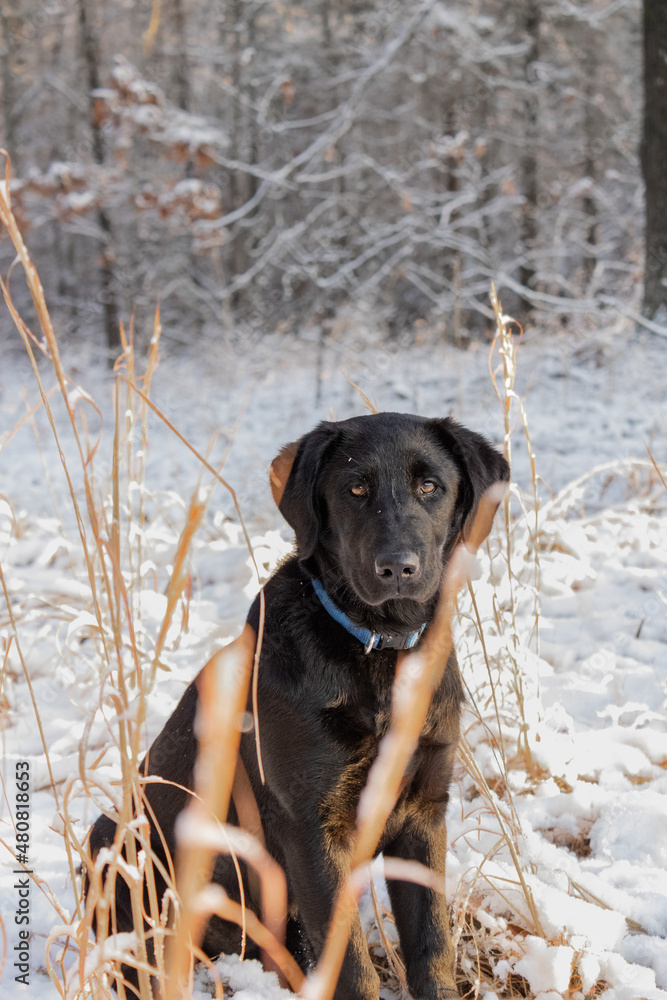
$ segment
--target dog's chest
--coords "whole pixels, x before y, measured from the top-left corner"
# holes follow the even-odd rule
[[[337,748],[339,765],[331,774],[331,780],[321,803],[320,819],[329,836],[335,841],[345,842],[351,837],[355,828],[358,802],[371,768],[377,757],[380,744],[391,724],[391,691],[386,696],[373,698],[368,691],[366,703],[352,702],[341,697],[326,705],[323,711],[323,721],[330,738],[334,740]],[[402,780],[397,804],[388,822],[384,840],[391,837],[392,830],[403,823],[408,813],[427,813],[439,821],[444,815],[455,745],[448,740],[442,741],[443,733],[436,713],[430,713],[421,734],[419,743],[409,762]]]
[[[391,691],[378,690],[366,685],[360,688],[342,689],[326,702],[321,711],[320,716],[322,724],[329,737],[348,752],[353,757],[357,757],[362,746],[379,743],[388,730],[391,722]]]

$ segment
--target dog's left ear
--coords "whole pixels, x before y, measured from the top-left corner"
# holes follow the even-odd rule
[[[282,514],[295,532],[299,559],[303,560],[309,558],[315,550],[320,535],[325,514],[319,490],[319,476],[325,454],[338,438],[339,432],[335,423],[322,422],[312,431],[297,441],[285,446],[274,460],[270,468],[270,481],[273,497]]]
[[[292,469],[302,438],[284,446],[273,461],[269,469],[269,475],[271,491],[274,501],[279,509],[288,479]]]
[[[452,418],[432,419],[427,422],[440,442],[456,461],[461,476],[457,501],[458,520],[460,536],[464,542],[471,541],[476,549],[488,535],[495,513],[506,492],[502,485],[508,483],[510,478],[510,468],[504,457],[496,451],[484,437],[460,425]],[[494,484],[502,484],[497,490],[490,490]],[[480,503],[484,497],[484,512],[480,508]],[[475,539],[470,537],[475,524]],[[476,523],[477,511],[481,514]]]

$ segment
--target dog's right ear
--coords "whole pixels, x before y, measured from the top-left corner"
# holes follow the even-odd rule
[[[280,511],[295,532],[298,555],[301,560],[309,558],[315,551],[325,515],[324,504],[319,491],[320,472],[325,455],[335,443],[340,433],[335,423],[322,422],[314,430],[295,442],[286,445],[274,460],[269,471],[272,495]]]
[[[450,417],[428,420],[426,424],[434,430],[438,438],[457,463],[461,477],[457,506],[461,537],[464,542],[470,541],[473,548],[477,548],[490,532],[495,513],[506,492],[511,470],[504,457],[482,436],[464,427]],[[470,537],[474,526],[476,538]]]

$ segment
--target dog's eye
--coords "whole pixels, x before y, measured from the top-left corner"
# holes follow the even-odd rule
[[[349,491],[356,497],[362,497],[366,495],[367,491],[367,487],[361,484],[357,484],[350,488],[352,489]]]
[[[420,484],[420,491],[422,494],[429,495],[434,493],[437,488],[435,483],[427,480]]]

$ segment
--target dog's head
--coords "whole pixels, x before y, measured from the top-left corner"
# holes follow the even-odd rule
[[[493,483],[510,479],[508,463],[481,436],[462,427],[451,419],[429,419],[398,413],[378,413],[333,423],[323,422],[310,433],[282,450],[271,467],[271,485],[276,504],[296,534],[298,558],[312,574],[321,576],[325,582],[345,585],[364,605],[376,606],[402,598],[422,603],[432,600],[440,587],[444,567],[457,540],[466,539],[482,496]]]

